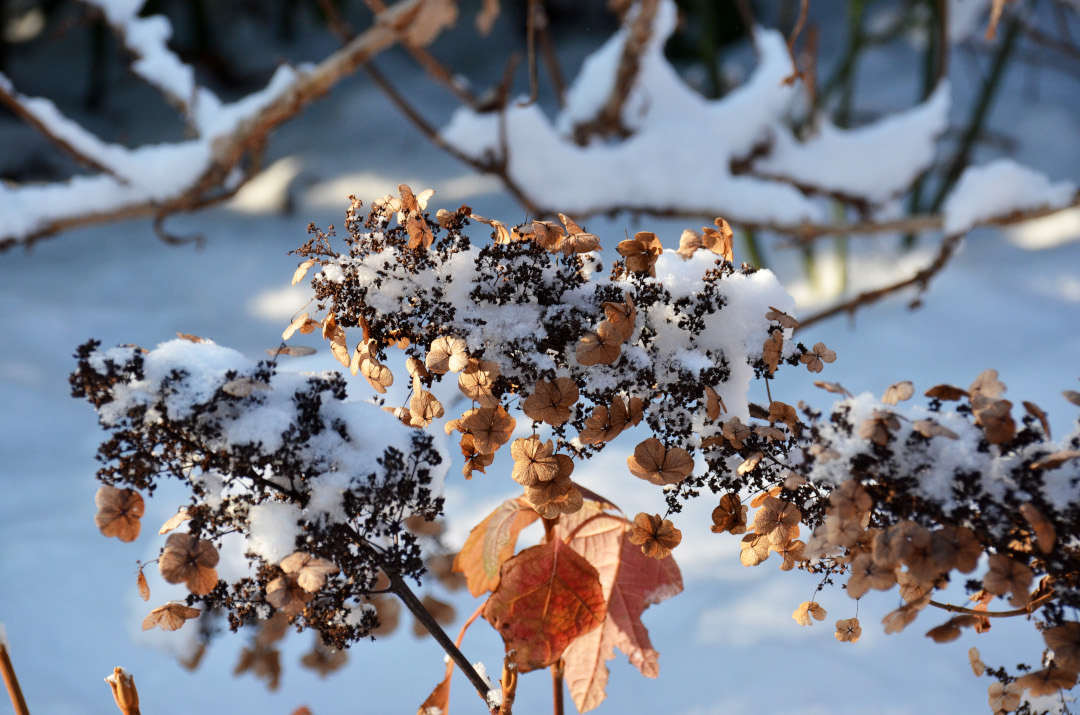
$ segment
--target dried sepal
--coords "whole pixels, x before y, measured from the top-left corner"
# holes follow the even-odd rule
[[[1080,671],[1080,623],[1073,621],[1068,621],[1063,624],[1043,631],[1043,636],[1047,647],[1053,650],[1055,662],[1063,668],[1074,671]]]
[[[1051,431],[1047,415],[1039,406],[1029,401],[1023,401],[1022,404],[1028,414],[1038,420],[1048,440],[1051,435]]]
[[[859,436],[881,446],[886,445],[891,437],[891,433],[899,429],[900,423],[896,415],[888,411],[875,410],[870,418],[862,422],[859,428]]]
[[[174,631],[183,626],[186,621],[200,616],[202,611],[177,602],[170,602],[151,611],[142,622],[141,630],[149,630],[155,627],[159,627],[166,631]]]
[[[1057,538],[1055,529],[1052,522],[1043,515],[1031,502],[1020,505],[1019,511],[1031,528],[1035,536],[1037,546],[1043,554],[1049,554],[1053,549]]]
[[[787,571],[791,570],[799,563],[808,560],[809,557],[805,555],[805,550],[806,544],[800,540],[792,540],[782,544],[770,543],[769,549],[781,556],[782,560],[780,567],[781,571]]]
[[[742,538],[740,544],[740,561],[744,566],[749,567],[758,565],[766,560],[771,552],[770,543],[767,537],[753,532],[748,532]]]
[[[995,401],[1000,395],[1006,391],[1006,386],[998,380],[998,371],[991,369],[987,369],[980,374],[968,389],[968,394],[973,401],[980,397]]]
[[[560,212],[559,217],[566,229],[566,236],[560,245],[560,249],[564,255],[569,255],[589,252],[599,249],[599,239],[596,235],[586,232],[575,222]]]
[[[831,393],[844,395],[846,397],[852,397],[853,395],[848,390],[838,383],[833,383],[822,381],[816,381],[812,384]]]
[[[630,543],[641,546],[642,552],[647,556],[657,559],[663,559],[670,555],[672,549],[678,546],[681,541],[681,531],[673,526],[672,522],[667,519],[662,519],[660,515],[651,515],[644,513],[638,513],[635,518],[633,526],[627,536]]]
[[[141,567],[137,574],[137,589],[139,594],[143,601],[148,601],[150,596],[150,590],[144,572]]]
[[[680,447],[667,448],[660,440],[651,437],[638,444],[633,455],[627,459],[627,465],[633,475],[659,486],[679,483],[693,472],[694,464],[693,459],[687,451]]]
[[[483,407],[470,411],[468,417],[463,417],[461,425],[473,435],[475,448],[479,453],[489,454],[493,453],[509,440],[517,421],[508,414],[503,406],[499,405],[495,407]]]
[[[1018,678],[1015,684],[1030,692],[1031,696],[1036,697],[1055,695],[1062,690],[1069,690],[1077,684],[1077,672],[1051,666],[1043,669],[1031,672]]]
[[[496,381],[502,373],[498,363],[484,360],[470,359],[466,367],[460,374],[458,383],[459,389],[466,397],[484,406],[493,407],[500,402],[493,392]]]
[[[769,420],[770,424],[778,422],[784,423],[792,433],[795,433],[800,423],[797,412],[794,406],[785,403],[781,401],[772,401],[769,406],[767,419]]]
[[[811,626],[814,620],[820,621],[824,620],[827,614],[824,608],[814,601],[808,601],[800,604],[798,608],[792,613],[792,617],[799,625],[806,626]]]
[[[272,357],[280,355],[286,355],[292,357],[303,357],[311,355],[318,351],[314,348],[303,346],[285,346],[272,349],[267,349],[266,352]]]
[[[769,375],[773,374],[776,370],[782,357],[783,342],[783,330],[776,328],[770,330],[769,336],[765,341],[762,348],[762,357],[769,370]]]
[[[618,244],[617,250],[624,258],[628,270],[639,273],[645,273],[654,278],[656,274],[654,266],[658,258],[663,252],[663,245],[653,232],[636,232],[633,239],[624,240]]]
[[[608,321],[603,321],[595,332],[586,332],[579,342],[576,349],[576,359],[579,364],[586,367],[599,364],[609,365],[615,362],[620,357],[622,337],[618,328]]]
[[[841,642],[845,642],[856,643],[860,639],[862,631],[858,618],[836,620],[834,637]]]
[[[928,438],[939,436],[954,440],[958,440],[959,436],[951,430],[932,420],[927,419],[912,421],[912,430]]]
[[[272,389],[267,383],[248,377],[240,377],[227,382],[222,386],[222,390],[228,394],[237,397],[246,397],[250,395],[255,391],[268,391]]]
[[[266,602],[290,617],[296,616],[303,611],[306,605],[313,596],[299,584],[298,574],[286,574],[285,576],[277,577],[268,583],[266,589]]]
[[[726,407],[717,392],[710,385],[704,385],[704,390],[706,401],[706,416],[710,421],[714,421],[718,419],[722,412],[727,412]]]
[[[1062,392],[1062,394],[1066,400],[1072,404],[1080,407],[1080,392],[1071,390],[1066,390]]]
[[[969,662],[973,672],[977,677],[981,677],[984,673],[986,669],[986,665],[981,659],[980,654],[977,648],[971,647],[968,652]]]
[[[116,537],[123,542],[131,542],[137,538],[141,529],[141,519],[145,510],[145,503],[142,497],[137,491],[130,489],[120,489],[107,485],[102,485],[95,494],[95,504],[98,510],[94,518],[96,526],[105,537]]]
[[[920,611],[928,605],[930,600],[930,595],[928,594],[918,599],[909,602],[899,608],[888,613],[882,620],[886,634],[889,634],[901,632],[909,624],[914,621]]]
[[[1015,711],[1020,705],[1023,689],[1017,682],[1003,683],[995,680],[988,688],[988,701],[991,711],[995,715]]]
[[[465,458],[465,463],[463,467],[463,476],[467,479],[471,479],[473,471],[479,471],[486,474],[485,469],[493,463],[494,458],[494,454],[485,454],[478,452],[475,448],[473,435],[466,433],[462,437],[459,445],[462,453]]]
[[[539,482],[545,482],[556,478],[562,473],[563,469],[557,457],[566,455],[556,455],[551,439],[542,443],[537,435],[533,435],[528,438],[515,439],[511,446],[511,455],[514,461],[514,465],[511,477],[522,486],[530,487],[534,486]]]
[[[1012,403],[1006,400],[1000,400],[973,393],[971,404],[976,424],[982,427],[987,440],[992,444],[1004,444],[1012,441],[1016,434],[1016,424],[1011,415]]]
[[[722,257],[729,262],[734,262],[733,249],[734,236],[729,224],[725,219],[717,217],[714,221],[714,225],[718,228],[702,227],[702,242],[704,247],[710,251]]]
[[[1067,450],[1053,453],[1037,460],[1030,465],[1031,470],[1048,469],[1054,469],[1062,465],[1068,461],[1080,457],[1080,450]]]
[[[296,317],[285,330],[282,335],[282,340],[287,340],[296,332],[303,334],[309,334],[317,328],[322,326],[322,322],[313,319],[309,314],[305,312]]]
[[[886,404],[895,405],[901,401],[905,401],[911,398],[915,392],[912,381],[902,381],[889,386],[886,390],[881,401]]]
[[[308,259],[299,264],[292,277],[291,285],[295,285],[304,278],[310,268],[316,264],[315,259]]]
[[[465,341],[455,336],[444,335],[435,339],[430,347],[426,357],[426,366],[429,371],[436,374],[444,374],[449,371],[455,373],[461,372],[468,366],[469,358]]]
[[[411,426],[426,427],[435,419],[441,418],[445,413],[444,407],[432,393],[424,390],[415,391],[410,400],[409,410]]]
[[[750,436],[750,431],[749,427],[743,424],[738,416],[734,416],[722,425],[722,434],[731,444],[736,449],[743,449],[743,440]]]
[[[736,494],[729,493],[721,497],[719,504],[712,512],[711,516],[713,524],[710,528],[712,532],[717,533],[729,532],[735,535],[745,533],[747,522],[747,506],[742,504]]]
[[[736,471],[737,475],[742,476],[756,469],[764,457],[763,453],[759,451],[760,452],[756,452],[746,459],[737,467]]]
[[[1025,605],[1029,598],[1029,591],[1034,574],[1030,567],[1004,554],[990,554],[988,563],[989,567],[983,579],[983,586],[988,593],[1001,596],[1011,592],[1010,603],[1018,607]]]
[[[675,252],[684,260],[688,260],[699,249],[704,247],[702,235],[697,231],[690,229],[685,229],[680,236],[679,249]]]

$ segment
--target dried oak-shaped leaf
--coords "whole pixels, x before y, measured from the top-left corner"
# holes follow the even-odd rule
[[[141,568],[139,568],[137,576],[137,588],[140,596],[144,601],[148,601],[150,596],[150,592],[147,580]]]
[[[295,552],[280,562],[281,569],[287,574],[296,574],[297,582],[301,588],[310,593],[315,593],[324,587],[328,576],[335,574],[339,571],[338,567],[328,560],[318,558],[304,552]]]
[[[747,522],[747,506],[741,503],[737,494],[729,493],[721,497],[719,504],[712,512],[711,516],[713,524],[710,528],[712,532],[717,533],[729,532],[735,535],[745,533]]]
[[[394,632],[399,624],[401,605],[397,598],[386,596],[376,596],[369,599],[375,609],[379,622],[379,626],[372,630],[372,635],[379,637],[387,636]]]
[[[792,614],[793,619],[800,625],[805,626],[811,626],[813,622],[811,619],[819,621],[824,620],[827,614],[824,608],[814,601],[808,601],[802,603]]]
[[[572,406],[576,403],[579,397],[578,387],[573,379],[565,377],[560,377],[551,382],[541,380],[537,381],[534,391],[522,404],[522,411],[533,420],[544,422],[553,426],[562,425],[570,419]]]
[[[116,537],[123,542],[130,542],[137,538],[141,529],[141,519],[145,510],[145,504],[142,497],[137,491],[129,489],[120,489],[103,484],[95,494],[95,504],[98,510],[94,517],[96,525],[105,537]]]
[[[435,713],[442,715],[449,712],[449,703],[451,679],[453,667],[452,664],[448,666],[447,672],[443,680],[439,682],[420,706],[418,710],[418,715],[426,715],[429,713]],[[498,7],[496,0],[496,8]]]
[[[798,327],[800,323],[796,319],[784,312],[772,306],[769,306],[769,312],[766,312],[765,319],[778,322],[783,327],[789,329],[794,329]]]
[[[914,431],[928,438],[932,438],[936,436],[940,436],[955,440],[959,439],[959,436],[954,432],[932,420],[927,419],[925,420],[917,420],[912,423],[912,427]]]
[[[163,552],[158,563],[160,572],[164,579],[170,583],[184,583],[194,595],[204,595],[210,592],[217,583],[218,579],[215,567],[219,560],[219,553],[211,542],[197,539],[189,533],[173,533],[168,538]]]
[[[619,254],[623,256],[628,270],[639,273],[646,273],[650,276],[655,277],[655,270],[654,266],[658,258],[663,252],[663,245],[653,232],[637,232],[633,238],[620,242],[617,247]]]
[[[266,587],[266,602],[273,606],[291,617],[299,614],[311,599],[312,595],[299,585],[297,574],[287,574],[284,576],[273,579]]]
[[[820,373],[823,369],[823,363],[833,363],[836,359],[836,353],[826,347],[824,343],[818,342],[813,347],[811,351],[800,356],[800,362],[807,365],[809,372]]]
[[[773,374],[777,368],[782,357],[783,341],[783,331],[779,329],[774,329],[770,331],[769,338],[764,342],[762,350],[762,357],[769,369],[769,375]]]
[[[673,557],[657,560],[647,556],[627,538],[633,524],[620,515],[603,512],[605,505],[589,500],[578,513],[561,517],[556,526],[556,535],[564,538],[570,536],[569,545],[597,568],[608,608],[602,627],[578,637],[564,653],[565,679],[579,712],[587,712],[604,700],[608,674],[605,662],[615,656],[615,648],[621,650],[644,676],[654,678],[659,674],[658,654],[650,642],[647,630],[641,620],[642,613],[651,604],[660,602],[679,593],[683,588],[681,575]]]
[[[295,285],[304,278],[310,268],[316,264],[315,259],[308,259],[301,263],[294,272],[291,283],[291,285]]]
[[[1036,697],[1054,695],[1063,690],[1070,690],[1077,682],[1077,672],[1051,666],[1023,675],[1017,679],[1016,685],[1030,691],[1031,696]]]
[[[679,483],[693,472],[694,464],[693,459],[687,451],[679,447],[668,448],[656,438],[650,437],[637,445],[634,454],[626,460],[631,474],[659,486]]]
[[[578,363],[583,366],[591,366],[599,364],[609,365],[615,362],[620,357],[622,337],[618,328],[609,321],[603,321],[595,332],[586,332],[579,342],[576,349],[576,358]]]
[[[650,515],[643,512],[636,515],[633,526],[628,536],[631,543],[641,546],[642,553],[652,558],[661,559],[670,556],[672,550],[681,543],[681,531],[675,527],[670,520],[662,519],[658,514]]]
[[[505,501],[472,529],[463,547],[454,560],[454,569],[465,576],[468,589],[473,596],[478,596],[495,588],[498,584],[501,565],[512,556],[519,532],[538,518],[538,514],[525,499],[520,498]]]
[[[449,371],[455,373],[460,372],[468,366],[469,358],[466,342],[462,338],[446,335],[434,340],[426,356],[426,366],[430,372],[437,374],[444,374]]]
[[[520,672],[527,672],[548,666],[558,661],[572,641],[579,636],[601,626],[606,616],[607,608],[597,569],[559,538],[548,543],[527,548],[503,564],[499,583],[484,606],[483,617],[491,623],[504,639],[507,651],[514,651],[514,660]]]
[[[142,630],[149,630],[155,627],[159,627],[166,631],[174,631],[182,627],[185,621],[201,616],[202,611],[177,602],[171,602],[160,607],[153,609],[142,622]]]
[[[503,406],[499,405],[495,407],[481,407],[462,419],[462,426],[473,435],[475,448],[479,453],[489,454],[493,453],[510,439],[517,421],[508,414]]]
[[[850,618],[848,619],[841,619],[836,622],[835,626],[836,630],[834,634],[835,638],[841,642],[845,642],[856,643],[861,636],[862,630],[858,618]]]
[[[901,401],[905,401],[911,398],[915,392],[912,381],[902,381],[889,386],[882,397],[882,402],[891,405],[896,405]]]
[[[1048,554],[1053,550],[1056,539],[1056,531],[1052,522],[1045,517],[1034,505],[1029,502],[1020,506],[1019,511],[1031,528],[1035,536],[1038,548],[1044,554]]]

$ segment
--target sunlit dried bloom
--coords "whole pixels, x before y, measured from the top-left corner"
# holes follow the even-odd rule
[[[807,365],[809,372],[820,373],[823,369],[823,363],[831,363],[835,361],[837,356],[835,352],[827,348],[824,343],[818,342],[813,347],[811,352],[805,353],[800,356],[800,362]]]
[[[468,366],[469,358],[466,341],[455,336],[445,335],[439,337],[434,340],[426,356],[426,366],[429,371],[436,374],[444,374],[449,371],[456,373],[462,371]]]
[[[1080,623],[1070,620],[1062,625],[1044,630],[1043,636],[1047,646],[1053,651],[1055,662],[1063,668],[1072,671],[1080,671]]]
[[[644,513],[638,513],[635,518],[633,526],[628,535],[628,539],[632,544],[640,545],[644,554],[652,558],[659,559],[665,558],[671,554],[671,550],[678,546],[682,539],[681,531],[673,526],[672,522],[657,515],[651,515]]]
[[[1037,697],[1056,694],[1060,690],[1070,690],[1077,682],[1077,673],[1057,667],[1053,666],[1029,673],[1017,679],[1016,684],[1030,692],[1032,697]]]
[[[761,506],[768,497],[778,497],[782,491],[782,487],[778,485],[759,493],[750,500],[750,507],[755,509]]]
[[[295,616],[300,613],[313,596],[299,585],[297,574],[287,574],[272,580],[266,587],[266,602],[280,610],[290,617]]]
[[[826,543],[833,546],[849,547],[855,544],[865,532],[865,528],[858,518],[850,517],[846,518],[833,516],[824,520],[825,532],[823,537]]]
[[[974,616],[964,614],[951,618],[944,623],[931,629],[925,635],[938,643],[945,643],[955,641],[961,636],[963,627],[969,627],[974,626],[978,619]]]
[[[861,423],[859,430],[859,436],[881,446],[886,445],[890,439],[891,433],[899,429],[900,423],[896,415],[890,412],[875,410],[872,417]]]
[[[766,439],[770,443],[780,441],[784,441],[789,437],[785,433],[777,428],[770,425],[758,425],[754,427],[754,433],[761,437]]]
[[[580,491],[572,482],[569,477],[560,475],[554,479],[544,482],[539,482],[534,486],[525,488],[525,495],[536,511],[546,518],[554,518],[563,513],[573,513],[580,509],[583,504],[583,496]]]
[[[967,391],[955,386],[945,384],[941,384],[933,387],[926,391],[923,395],[942,401],[957,401],[969,396]]]
[[[877,564],[869,553],[859,553],[851,563],[851,575],[846,585],[848,595],[859,600],[869,589],[882,590],[889,590],[896,582],[895,571],[888,567]]]
[[[783,331],[780,329],[774,329],[770,331],[769,338],[764,342],[762,350],[762,357],[769,369],[769,375],[773,374],[777,368],[782,357],[783,341]]]
[[[619,254],[623,256],[628,270],[640,273],[646,273],[650,276],[656,277],[654,265],[659,257],[663,252],[663,245],[653,232],[637,232],[633,238],[620,242],[617,247]]]
[[[680,236],[680,243],[679,248],[676,252],[683,260],[687,260],[692,257],[693,253],[697,250],[703,247],[702,235],[698,232],[691,229],[685,229]]]
[[[424,390],[415,391],[410,400],[410,421],[413,426],[424,427],[430,425],[433,420],[442,417],[445,413],[443,406],[432,393]]]
[[[96,525],[105,537],[116,537],[123,542],[130,542],[138,537],[141,527],[140,520],[146,510],[143,498],[137,491],[130,489],[120,489],[103,484],[95,494],[95,504],[98,510],[94,517]]]
[[[802,516],[800,510],[793,504],[769,496],[755,514],[753,525],[754,531],[767,536],[771,544],[784,544],[798,536],[799,532],[799,522]]]
[[[978,395],[971,398],[972,410],[975,417],[975,423],[982,427],[987,440],[992,444],[1004,444],[1013,440],[1016,433],[1016,424],[1011,415],[1012,403],[1006,400],[994,400]]]
[[[500,405],[495,407],[483,407],[471,412],[468,416],[462,419],[462,426],[474,436],[474,445],[477,451],[487,454],[493,453],[509,440],[517,421],[508,414],[504,407]]]
[[[1011,592],[1010,603],[1018,608],[1028,602],[1030,589],[1034,574],[1030,567],[1004,554],[990,554],[988,563],[989,568],[983,579],[984,588],[991,594],[1002,596],[1007,593]]]
[[[728,222],[724,219],[719,217],[714,220],[714,225],[718,228],[702,227],[702,240],[703,246],[715,254],[719,255],[729,262],[733,262],[733,242],[734,238],[732,230]]]
[[[760,451],[753,454],[739,465],[736,470],[737,475],[742,476],[754,470],[760,463],[764,456]]]
[[[321,321],[314,320],[308,313],[302,313],[295,318],[285,330],[282,335],[282,340],[288,340],[294,333],[298,331],[302,334],[309,334],[322,325]]]
[[[551,382],[543,380],[537,381],[534,391],[522,404],[522,410],[531,419],[544,422],[553,426],[562,425],[570,419],[572,406],[578,401],[579,395],[578,385],[572,379],[565,377],[560,377]]]
[[[551,252],[559,252],[565,236],[565,231],[562,226],[550,221],[535,221],[531,224],[533,239],[545,250]]]
[[[679,447],[668,448],[656,438],[651,437],[638,444],[633,455],[627,459],[627,465],[633,475],[659,486],[679,483],[693,472],[694,464],[693,460],[687,451]]]
[[[203,611],[188,606],[182,603],[171,602],[160,607],[153,609],[147,617],[142,621],[142,630],[150,630],[156,626],[167,631],[174,631],[182,627],[186,620],[199,617]]]
[[[792,614],[793,619],[800,625],[805,626],[810,626],[814,622],[810,619],[821,621],[826,617],[827,613],[819,604],[813,601],[802,602]]]
[[[733,534],[745,533],[747,521],[747,506],[743,505],[736,494],[729,493],[721,497],[719,504],[712,512],[711,516],[713,523],[711,530],[715,533],[729,532]]]
[[[1080,407],[1080,392],[1071,390],[1066,390],[1062,392],[1062,394],[1066,400],[1075,405]]]
[[[514,460],[512,478],[523,486],[534,486],[539,482],[550,481],[559,475],[560,469],[551,439],[541,444],[538,435],[533,435],[528,438],[515,439],[511,446],[511,455]]]
[[[596,235],[586,232],[578,224],[560,212],[559,217],[566,229],[567,235],[560,245],[560,249],[564,255],[568,256],[577,253],[586,253],[599,249],[599,239]]]
[[[602,303],[602,307],[609,323],[611,323],[621,342],[629,340],[634,331],[637,313],[636,307],[630,292],[625,292],[624,297],[625,302],[620,303],[608,302]]]
[[[1016,682],[1004,684],[997,680],[988,687],[988,700],[991,711],[996,714],[1015,711],[1019,707],[1023,691],[1023,687]]]
[[[837,640],[841,642],[845,642],[856,643],[861,636],[862,629],[857,618],[837,620],[835,626],[836,630],[834,635]]]
[[[960,437],[954,432],[934,421],[928,420],[917,420],[911,423],[914,431],[928,438],[932,438],[936,436],[942,436],[956,441]]]
[[[185,583],[192,594],[203,595],[208,593],[216,586],[218,579],[215,567],[219,560],[219,553],[211,542],[197,539],[189,533],[173,533],[168,538],[163,552],[159,560],[159,570],[164,579],[170,583]]]
[[[484,360],[470,359],[466,367],[460,374],[458,383],[460,392],[470,399],[486,407],[493,407],[499,403],[498,399],[492,394],[496,379],[502,374],[498,363]]]
[[[331,562],[324,559],[318,558],[304,552],[295,552],[280,562],[281,569],[287,574],[296,574],[297,582],[301,588],[310,593],[315,593],[324,587],[328,576],[335,574],[339,571],[338,567]]]
[[[718,419],[722,411],[726,411],[723,401],[712,387],[705,385],[704,390],[706,401],[706,416],[710,421],[714,421]]]
[[[910,381],[902,381],[890,385],[886,390],[881,400],[884,404],[895,405],[902,401],[906,401],[912,397],[914,393],[913,383]]]
[[[980,543],[969,529],[950,525],[931,533],[932,547],[935,560],[943,572],[954,568],[964,573],[971,573],[976,567],[983,550]]]
[[[793,329],[799,327],[799,321],[786,313],[772,306],[769,306],[769,311],[764,315],[767,320],[778,322],[783,328]]]
[[[1041,458],[1030,465],[1031,470],[1046,469],[1053,469],[1058,467],[1070,460],[1080,457],[1080,450],[1066,450],[1053,453]]]
[[[806,544],[799,540],[793,540],[783,544],[770,544],[770,549],[780,555],[783,560],[780,566],[781,571],[792,570],[798,562],[807,561],[808,557],[804,554]]]
[[[104,679],[110,686],[116,704],[123,715],[136,715],[140,712],[139,705],[139,696],[132,676],[122,668],[115,667],[113,673]]]
[[[722,433],[735,449],[743,449],[743,440],[750,436],[750,429],[747,425],[742,424],[738,416],[734,416],[723,424]]]
[[[617,422],[611,418],[614,409],[610,410],[605,406],[601,405],[594,408],[591,416],[584,421],[585,427],[578,436],[583,444],[597,444],[613,440],[625,429],[626,421]]]
[[[771,551],[770,546],[770,542],[767,536],[751,532],[745,534],[742,538],[740,545],[741,549],[740,556],[740,561],[745,567],[755,566],[767,560]]]
[[[610,365],[620,357],[622,337],[620,329],[610,322],[605,320],[600,324],[595,332],[586,332],[576,347],[576,359],[581,366],[591,366],[599,364]]]
[[[783,422],[794,434],[799,424],[798,416],[794,407],[783,402],[779,401],[772,401],[769,406],[769,411],[768,418],[770,423]]]
[[[467,479],[471,479],[473,471],[479,471],[486,474],[485,468],[491,465],[494,458],[493,454],[484,454],[476,451],[473,440],[473,436],[467,433],[462,436],[460,443],[460,448],[462,453],[465,458],[465,463],[463,467],[463,476]]]

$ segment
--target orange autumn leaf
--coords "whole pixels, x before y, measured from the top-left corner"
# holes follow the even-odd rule
[[[448,667],[448,672],[444,678],[433,690],[421,705],[417,711],[418,715],[424,715],[435,712],[444,714],[448,712],[452,669]]]
[[[472,530],[463,547],[454,560],[453,569],[465,575],[468,589],[474,597],[495,589],[499,582],[500,567],[513,553],[519,532],[538,518],[538,514],[524,498],[507,499]]]
[[[515,650],[514,660],[519,672],[527,672],[548,666],[558,661],[574,639],[601,626],[606,616],[607,608],[597,569],[559,538],[548,543],[527,548],[503,564],[498,585],[484,606],[483,617],[491,623],[503,638],[507,651]]]
[[[647,556],[627,538],[634,525],[622,516],[603,511],[603,505],[590,499],[578,513],[561,517],[556,527],[556,535],[564,538],[573,533],[568,545],[597,568],[608,612],[602,627],[577,638],[563,654],[565,680],[579,712],[591,710],[604,700],[608,674],[605,662],[615,657],[617,647],[644,676],[655,679],[659,674],[658,653],[653,647],[641,618],[645,609],[677,594],[683,590],[681,573],[673,557],[657,560]]]

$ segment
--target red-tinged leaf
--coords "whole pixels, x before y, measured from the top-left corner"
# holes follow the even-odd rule
[[[517,538],[520,531],[540,517],[527,500],[520,498],[505,501],[472,530],[465,544],[454,560],[453,570],[465,575],[468,589],[474,597],[495,589],[499,582],[501,565],[513,555]]]
[[[563,655],[565,663],[564,676],[579,713],[596,708],[604,699],[608,673],[606,661],[614,658],[616,646],[644,676],[654,678],[659,675],[658,653],[653,647],[640,617],[649,604],[661,602],[683,590],[681,574],[673,556],[658,560],[647,556],[627,538],[634,523],[621,516],[603,512],[600,505],[590,501],[579,512],[561,517],[556,532],[561,538],[572,536],[568,545],[588,560],[598,571],[607,607],[607,615],[601,628],[587,633],[573,642]]]
[[[427,698],[420,706],[416,715],[428,715],[431,713],[439,713],[439,715],[447,715],[449,704],[450,688],[452,672],[452,667],[448,667],[446,677],[438,684]]]
[[[508,653],[514,649],[514,659],[519,672],[527,672],[548,666],[558,661],[574,639],[601,626],[606,616],[606,605],[597,569],[560,539],[526,549],[504,563],[499,584],[483,607],[483,617],[491,623],[502,636]]]

